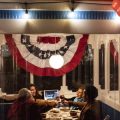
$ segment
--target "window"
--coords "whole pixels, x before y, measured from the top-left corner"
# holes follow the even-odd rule
[[[99,84],[101,85],[101,89],[105,89],[105,48],[104,44],[102,44],[100,49],[99,50]]]
[[[10,54],[8,55],[4,55],[4,57],[2,53],[1,59],[3,60],[3,67],[1,73],[0,71],[1,76],[0,79],[0,83],[2,83],[1,87],[2,87],[3,92],[9,93],[13,93],[17,92],[20,88],[24,87],[28,87],[30,83],[30,73],[26,71],[18,66],[17,66],[15,62]],[[91,45],[89,44],[86,48],[85,54],[84,55],[81,61],[77,67],[72,71],[66,74],[66,83],[69,89],[75,91],[80,87],[80,85],[88,84],[92,84],[93,82],[93,50]],[[60,91],[60,87],[62,84],[62,76],[58,77],[40,76],[35,76],[34,74],[34,82],[37,87],[41,90],[49,89],[59,89]]]
[[[117,50],[116,50],[114,45],[112,41],[110,43],[110,90],[118,90],[118,54]]]

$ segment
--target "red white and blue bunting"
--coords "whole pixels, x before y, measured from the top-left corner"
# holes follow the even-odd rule
[[[118,16],[120,16],[120,0],[113,0],[112,4],[112,8],[117,12]]]
[[[111,40],[110,45],[110,52],[114,59],[116,64],[118,64],[118,44],[116,40],[114,39],[115,40]]]
[[[54,34],[50,33],[52,34],[39,34],[41,35],[33,34],[23,34],[25,35],[17,34],[5,34],[5,37],[9,48],[17,64],[21,67],[27,71],[39,76],[61,76],[71,71],[79,64],[82,57],[84,53],[85,49],[87,45],[88,37],[90,37],[86,34],[82,35],[83,34]],[[49,58],[54,54],[60,54],[64,59],[64,64],[62,68],[58,69],[54,69],[50,67],[49,62]]]

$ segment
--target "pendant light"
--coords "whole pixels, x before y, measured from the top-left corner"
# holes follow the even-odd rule
[[[62,57],[59,53],[58,55],[55,51],[55,53],[55,54],[50,57],[49,62],[50,66],[55,69],[58,69],[62,67],[64,63],[63,55]],[[55,45],[56,46],[56,37],[55,38]],[[57,47],[55,47],[55,49],[56,52],[56,48]]]

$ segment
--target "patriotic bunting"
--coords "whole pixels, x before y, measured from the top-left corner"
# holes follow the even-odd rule
[[[82,57],[84,53],[85,49],[87,45],[88,36],[87,34],[81,35],[83,34],[39,34],[41,35],[33,34],[35,35],[29,34],[5,34],[5,37],[9,48],[13,56],[16,63],[17,64],[21,67],[27,71],[39,76],[61,76],[72,70],[79,64]],[[55,54],[58,54],[64,57],[64,66],[58,69],[54,69],[50,67],[49,62],[50,57]]]
[[[112,4],[112,8],[116,11],[119,16],[120,16],[120,0],[113,0]]]
[[[118,44],[117,44],[116,40],[111,40],[110,45],[110,52],[114,59],[116,64],[118,64],[118,52],[117,48]]]

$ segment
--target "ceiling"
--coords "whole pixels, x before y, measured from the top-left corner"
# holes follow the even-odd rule
[[[0,3],[3,3],[1,2],[6,3],[16,2],[21,3],[32,3],[41,2],[39,3],[44,2],[72,2],[70,1],[77,2],[111,2],[114,0],[0,0]]]
[[[58,10],[69,9],[68,6],[69,5],[71,6],[76,5],[76,9],[77,8],[79,4],[81,9],[86,9],[86,6],[88,10],[90,5],[91,6],[94,5],[95,7],[95,8],[97,7],[97,9],[107,9],[111,9],[111,5],[113,0],[0,0],[0,9],[19,9],[23,8],[34,9],[41,9]],[[61,4],[56,4],[56,3],[60,3]],[[99,7],[97,6],[95,5],[99,5]],[[102,8],[101,7],[101,5],[103,5]],[[81,5],[82,5],[84,6],[81,7]],[[103,6],[106,5],[108,6]],[[94,9],[93,7],[92,9]],[[110,8],[107,8],[108,7]]]

